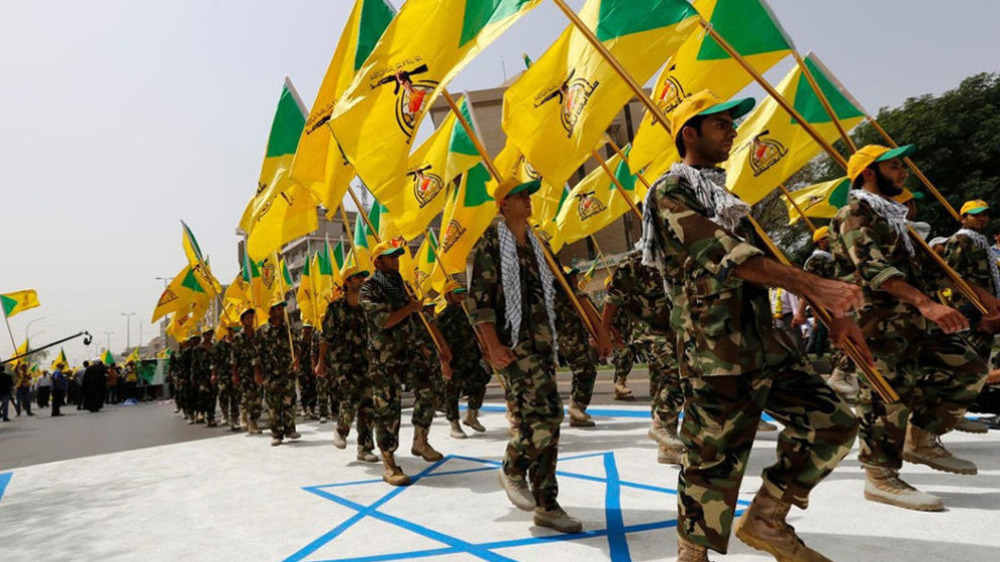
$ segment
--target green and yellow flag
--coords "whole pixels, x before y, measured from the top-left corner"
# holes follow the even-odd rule
[[[373,237],[370,245],[368,231],[363,218],[359,214],[355,220],[354,244],[341,270],[341,279],[343,279],[343,270],[352,265],[356,266],[361,270],[373,271],[372,257],[370,252],[371,248],[374,244]],[[373,209],[377,208],[379,204],[376,204]]]
[[[312,276],[313,289],[316,297],[317,309],[317,314],[320,319],[332,297],[332,293],[334,285],[334,270],[331,259],[331,250],[328,242],[324,242],[324,244],[320,250],[316,255],[310,269]]]
[[[751,76],[710,37],[705,30],[700,28],[683,43],[674,58],[669,61],[658,77],[651,96],[661,111],[668,115],[689,95],[708,89],[724,100],[737,94],[752,81]],[[787,56],[795,47],[772,13],[765,0],[695,0],[694,5],[704,19],[708,20],[716,31],[759,72],[763,73]],[[629,166],[633,173],[660,159],[658,169],[666,169],[672,163],[679,160],[674,141],[647,111],[635,135]]]
[[[405,176],[408,156],[412,142],[426,112],[442,89],[468,62],[505,31],[522,15],[539,4],[541,0],[408,0],[402,6],[363,65],[357,72],[351,85],[337,102],[330,123],[334,134],[344,153],[366,185],[380,186]]]
[[[453,189],[443,213],[442,230],[438,258],[442,267],[449,272],[458,273],[466,270],[466,260],[473,247],[497,214],[496,203],[487,190],[487,183],[492,177],[481,162],[464,174],[457,189]]]
[[[791,193],[791,198],[808,217],[829,219],[833,218],[839,209],[847,203],[848,195],[851,188],[851,183],[848,177],[842,177],[837,179],[809,186]],[[788,197],[782,196],[782,200],[786,203],[789,215],[789,225],[795,225],[802,218]]]
[[[40,306],[36,290],[23,290],[10,293],[0,294],[0,306],[2,306],[3,314],[8,318],[26,310]]]
[[[207,307],[210,297],[203,284],[199,279],[191,265],[186,265],[162,292],[153,313],[151,322],[155,322],[160,318],[171,313],[189,309],[192,305],[196,305]]]
[[[214,295],[219,295],[222,291],[221,285],[212,273],[208,262],[208,258],[204,256],[192,231],[182,219],[182,245],[190,267],[201,284]]]
[[[316,315],[316,307],[315,292],[313,287],[311,269],[311,259],[307,254],[296,293],[296,304],[300,311],[300,317],[303,325],[317,326]]]
[[[115,361],[113,355],[109,350],[105,349],[100,358],[104,364],[109,365],[115,364]]]
[[[136,347],[125,360],[126,364],[131,361],[137,363],[141,361],[138,347]]]
[[[615,172],[615,177],[622,185],[628,193],[622,193],[613,182],[610,176],[600,167],[594,170],[575,186],[568,196],[556,219],[558,227],[560,245],[573,243],[595,233],[612,224],[631,209],[626,197],[631,197],[635,203],[640,196],[635,189],[636,178],[629,173],[628,168],[617,154],[606,161],[607,167]]]
[[[503,129],[536,170],[553,186],[562,186],[602,139],[609,124],[634,94],[613,68],[572,24],[560,37],[504,94]],[[639,84],[645,83],[668,57],[673,55],[698,24],[697,11],[685,0],[588,0],[579,16]]]
[[[431,288],[441,293],[447,280],[445,275],[437,260],[437,255],[439,248],[437,237],[432,230],[428,229],[425,237],[417,252],[414,268],[414,275],[415,285],[422,295],[426,295]]]
[[[727,170],[727,187],[749,204],[755,204],[805,165],[819,153],[822,149],[794,119],[772,99],[768,98],[756,108],[738,128],[738,135],[725,166]],[[798,66],[785,77],[776,89],[827,142],[832,142],[839,138],[838,130]],[[850,98],[814,55],[808,54],[805,58],[805,63],[833,108],[844,129],[849,130],[863,121],[865,115],[858,104]]]
[[[310,191],[290,178],[290,169],[305,122],[306,111],[290,80],[286,78],[271,128],[257,190],[245,208],[239,226],[247,235],[246,248],[252,259],[261,260],[290,241],[314,231],[318,226],[316,207],[318,202]]]
[[[394,8],[385,0],[356,0],[315,100],[299,139],[291,171],[291,179],[310,191],[317,200],[327,209],[328,217],[332,217],[356,173],[341,151],[330,131],[328,123],[337,101],[349,86],[395,14]]]
[[[390,210],[400,234],[406,239],[414,239],[421,235],[430,223],[442,210],[445,204],[447,188],[455,178],[479,162],[480,157],[467,133],[453,113],[449,112],[438,128],[409,158],[405,175],[372,190],[373,194]],[[457,103],[464,117],[471,125],[474,121],[467,98],[463,97]]]
[[[50,365],[50,370],[56,370],[59,364],[63,364],[64,368],[69,368],[69,362],[65,354],[64,350],[60,347],[60,352]]]
[[[26,338],[24,342],[16,348],[14,353],[14,357],[19,357],[27,354],[29,350],[29,340]],[[23,363],[27,363],[27,357],[21,357],[13,362],[13,366],[16,367]]]

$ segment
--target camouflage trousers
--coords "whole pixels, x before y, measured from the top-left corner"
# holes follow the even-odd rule
[[[556,470],[560,429],[564,416],[563,405],[558,392],[554,367],[551,357],[533,354],[520,357],[498,373],[506,381],[513,408],[513,415],[518,424],[518,430],[507,445],[503,461],[503,471],[508,475],[526,478],[529,483],[537,505],[547,509],[557,506],[558,484],[556,478]]]
[[[372,383],[365,371],[365,364],[352,367],[345,366],[338,369],[342,375],[336,385],[341,390],[336,431],[346,438],[350,433],[350,428],[356,417],[356,424],[358,435],[357,442],[359,446],[366,450],[374,450],[373,431],[374,423],[373,400],[373,390]]]
[[[450,421],[459,420],[459,403],[462,396],[468,396],[468,408],[478,410],[482,407],[487,385],[491,377],[490,373],[482,360],[469,361],[453,360],[452,365],[453,374],[451,379],[444,382],[444,402],[446,418]]]
[[[295,384],[294,379],[290,377],[272,376],[266,381],[267,397],[269,412],[270,430],[273,437],[282,438],[286,435],[296,431],[294,399],[295,391]]]
[[[651,408],[651,416],[665,427],[673,428],[677,427],[684,404],[684,394],[682,390],[679,369],[675,352],[676,340],[675,334],[671,332],[664,337],[646,338],[633,343],[647,358],[649,369]]]
[[[185,413],[189,418],[193,417],[197,414],[198,410],[199,389],[197,384],[191,377],[183,380],[183,402],[183,409]]]
[[[229,411],[228,407],[231,393],[230,389],[231,385],[231,378],[220,374],[218,381],[217,388],[217,395],[219,407],[223,418],[228,418]]]
[[[635,363],[635,354],[630,344],[627,344],[614,350],[613,360],[614,370],[614,382],[625,382],[627,379]]]
[[[220,396],[219,394],[220,409],[227,414],[230,422],[239,422],[240,418],[240,407],[242,400],[242,392],[239,386],[232,383],[231,378],[226,386],[227,391],[224,396],[221,390],[222,386],[220,384]]]
[[[443,392],[443,379],[436,354],[428,357],[422,356],[412,362],[408,371],[407,386],[414,398],[413,409],[411,420],[413,426],[423,428],[429,428],[435,415],[435,404]]]
[[[298,382],[301,404],[304,411],[314,411],[317,403],[317,396],[316,377],[311,373],[300,373],[298,377]]]
[[[261,394],[262,390],[261,386],[257,384],[252,375],[248,375],[244,374],[241,380],[242,392],[242,405],[243,409],[247,414],[249,420],[256,421],[261,418],[263,407]]]
[[[174,381],[174,399],[176,407],[181,410],[187,415],[189,410],[187,406],[188,390],[189,384],[187,380],[177,377]]]
[[[398,439],[401,420],[401,397],[402,375],[411,365],[400,362],[391,362],[383,363],[376,361],[370,361],[368,371],[373,391],[373,409],[376,441],[379,449],[384,452],[393,453],[398,447]]]
[[[212,384],[210,379],[198,380],[197,390],[198,394],[197,401],[197,411],[206,415],[206,421],[213,421],[215,416],[216,404],[218,392],[218,387],[214,384]]]
[[[334,369],[330,369],[326,377],[318,377],[316,380],[316,406],[317,414],[322,418],[336,418],[338,414],[338,409],[341,398],[341,394],[338,387],[339,375]]]
[[[592,397],[597,375],[596,366],[598,360],[596,351],[587,341],[588,333],[584,332],[571,334],[560,332],[559,345],[559,353],[564,364],[569,367],[573,375],[571,386],[571,398],[574,403],[584,409],[589,406]]]
[[[903,331],[882,331],[877,341],[869,340],[877,367],[900,397],[899,403],[887,404],[863,380],[857,411],[860,422],[859,438],[861,443],[859,459],[862,464],[899,469],[902,465],[902,454],[907,422],[935,435],[941,435],[950,431],[977,397],[985,382],[988,371],[986,363],[967,342],[957,335],[946,335],[936,330],[922,336],[904,338]]]
[[[769,369],[740,375],[703,377],[693,374],[682,380],[685,398],[681,438],[686,447],[678,487],[678,533],[688,541],[725,553],[727,549],[739,490],[762,410],[784,424],[777,443],[777,462],[763,471],[763,487],[773,497],[806,509],[810,490],[830,473],[849,451],[857,432],[857,421],[849,406],[807,365],[799,363],[780,369]]]

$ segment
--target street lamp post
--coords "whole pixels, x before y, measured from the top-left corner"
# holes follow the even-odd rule
[[[124,312],[120,314],[126,317],[127,325],[127,333],[126,354],[131,349],[130,341],[130,318],[136,314],[133,312]]]
[[[111,350],[111,346],[110,341],[111,335],[115,333],[112,331],[104,331],[106,332],[102,332],[106,335],[107,339],[107,344],[106,349],[110,352]]]
[[[44,317],[40,317],[35,319],[31,321],[26,325],[25,332],[25,340],[27,341],[29,338],[29,333],[31,325],[37,322],[45,319]]]

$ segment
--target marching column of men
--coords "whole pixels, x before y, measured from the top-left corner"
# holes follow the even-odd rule
[[[190,335],[169,367],[177,406],[189,422],[214,426],[217,397],[225,424],[257,435],[265,395],[273,446],[300,436],[296,428],[296,380],[305,417],[336,420],[332,444],[344,450],[353,424],[357,432],[357,461],[383,464],[383,481],[398,487],[412,482],[396,461],[404,386],[413,395],[411,454],[431,463],[444,458],[427,440],[437,404],[444,410],[454,439],[468,438],[461,425],[485,432],[479,416],[492,369],[504,389],[511,429],[498,479],[513,506],[533,513],[533,523],[567,533],[581,532],[583,525],[559,506],[556,470],[563,409],[554,371],[561,355],[572,372],[569,411],[571,427],[594,427],[589,407],[597,376],[596,365],[615,348],[615,399],[631,397],[624,379],[638,354],[649,363],[652,423],[647,435],[659,445],[658,462],[678,465],[678,560],[704,562],[710,550],[726,553],[731,535],[779,560],[827,561],[804,543],[786,520],[792,507],[807,508],[811,490],[830,474],[860,435],[860,461],[867,475],[862,495],[868,500],[925,512],[944,509],[941,498],[919,491],[899,477],[904,461],[958,474],[977,474],[975,463],[952,455],[940,441],[950,430],[986,431],[963,417],[986,383],[994,335],[1000,328],[1000,267],[984,234],[990,205],[976,199],[961,207],[962,227],[940,245],[942,258],[969,283],[984,314],[946,277],[910,231],[917,206],[902,184],[907,175],[902,160],[914,149],[865,146],[850,158],[848,174],[853,186],[844,208],[811,238],[816,247],[802,268],[783,265],[756,229],[748,205],[727,190],[724,163],[736,135],[733,122],[754,107],[752,98],[724,102],[706,89],[687,98],[672,112],[672,129],[681,160],[653,184],[645,200],[641,243],[610,274],[601,317],[578,285],[578,270],[553,268],[549,248],[530,228],[531,198],[540,182],[501,181],[493,187],[499,213],[469,256],[468,289],[451,279],[442,290],[445,306],[435,319],[398,272],[402,248],[383,241],[373,251],[375,272],[346,268],[341,296],[328,305],[317,334],[310,325],[294,336],[287,322],[284,301],[272,301],[265,326],[255,330],[257,311],[249,307],[213,348],[213,331]],[[901,400],[887,404],[855,370],[853,362],[840,350],[833,355],[833,375],[825,382],[773,314],[768,287],[804,297],[782,320],[794,330],[811,306],[823,307],[833,316],[828,335],[833,346],[851,345],[884,375]],[[760,418],[765,412],[781,423],[776,463],[763,471],[763,483],[743,516],[735,518],[736,502],[756,432],[771,429]],[[469,397],[465,419],[459,418],[461,397]],[[857,400],[856,415],[846,400]]]

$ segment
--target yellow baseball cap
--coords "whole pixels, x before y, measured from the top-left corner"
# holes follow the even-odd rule
[[[491,195],[499,206],[501,201],[507,197],[526,191],[530,194],[533,194],[541,188],[541,180],[534,180],[526,182],[522,182],[515,178],[509,178],[496,185]]]
[[[814,243],[819,241],[824,238],[829,237],[829,226],[824,226],[819,228],[813,232],[812,239]]]
[[[879,145],[866,145],[854,153],[850,158],[848,162],[848,177],[853,182],[861,175],[862,171],[875,162],[883,162],[898,158],[903,158],[912,155],[915,151],[915,145],[909,144],[892,149]]]
[[[579,268],[575,267],[563,266],[563,271],[566,276],[575,275],[575,274],[579,274],[580,272]]]
[[[452,280],[446,283],[443,289],[443,294],[445,294],[453,292],[457,294],[464,293],[467,291],[458,281]]]
[[[737,99],[726,102],[711,91],[706,89],[685,98],[673,111],[670,115],[672,136],[675,140],[686,123],[696,116],[705,116],[729,111],[734,119],[744,116],[752,110],[757,102],[752,98]]]
[[[375,246],[373,253],[374,257],[393,256],[398,256],[405,252],[403,247],[399,246],[395,246],[391,240],[384,240]]]
[[[344,269],[342,273],[344,280],[349,279],[353,277],[361,275],[361,276],[368,277],[370,273],[369,271],[360,269],[355,265],[351,265]]]
[[[963,204],[960,211],[960,215],[973,214],[973,215],[988,211],[990,209],[989,204],[982,200],[970,200]]]

